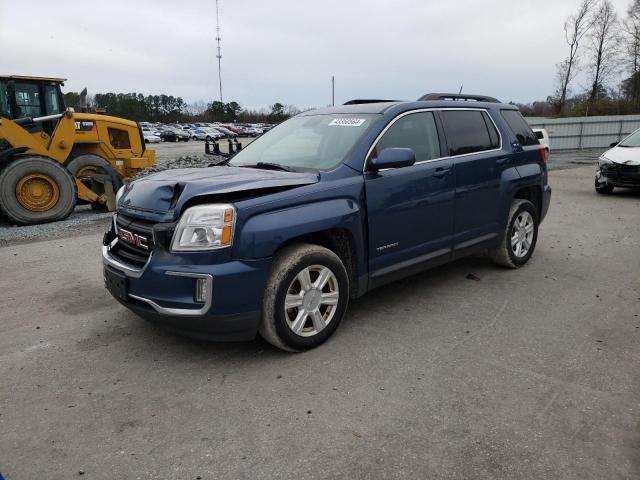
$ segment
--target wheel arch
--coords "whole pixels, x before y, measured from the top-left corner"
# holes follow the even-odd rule
[[[366,266],[360,209],[354,201],[344,198],[338,198],[299,206],[279,211],[262,213],[243,221],[239,228],[239,241],[235,246],[235,254],[242,258],[261,258],[272,257],[283,248],[298,243],[310,243],[320,245],[334,252],[343,262],[348,272],[353,296],[357,296],[363,289],[361,278],[366,274]]]
[[[304,243],[318,245],[326,248],[330,250],[338,256],[344,265],[349,278],[350,290],[350,297],[354,298],[359,295],[358,278],[363,273],[359,271],[357,260],[357,254],[355,240],[351,231],[346,228],[334,228],[326,230],[317,231],[291,238],[279,245],[273,255],[277,255],[283,249],[292,245]]]
[[[537,185],[521,187],[515,190],[513,196],[513,200],[518,199],[522,199],[530,201],[534,206],[538,215],[538,219],[542,219],[542,188]]]

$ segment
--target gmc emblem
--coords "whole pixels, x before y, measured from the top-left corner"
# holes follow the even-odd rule
[[[124,229],[118,228],[117,234],[119,239],[125,242],[136,246],[143,249],[148,250],[149,248],[147,244],[147,238]]]

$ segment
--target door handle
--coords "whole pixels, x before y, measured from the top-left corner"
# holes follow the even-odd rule
[[[504,165],[508,163],[509,162],[509,158],[508,157],[504,157],[496,160],[496,164],[500,165]]]
[[[434,171],[433,176],[437,178],[441,178],[451,173],[452,170],[451,167],[439,167]]]

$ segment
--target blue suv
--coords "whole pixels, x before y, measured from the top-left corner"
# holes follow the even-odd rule
[[[117,193],[118,208],[103,243],[104,284],[118,301],[145,319],[157,322],[176,332],[214,340],[249,340],[258,334],[278,348],[298,352],[318,346],[334,333],[345,313],[348,301],[384,284],[483,250],[499,265],[515,269],[526,264],[534,252],[540,223],[549,208],[551,190],[547,176],[547,152],[515,107],[489,97],[431,93],[414,102],[355,100],[342,106],[306,112],[284,122],[229,159],[213,167],[165,171],[131,182]]]

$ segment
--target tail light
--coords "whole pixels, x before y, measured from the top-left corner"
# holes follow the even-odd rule
[[[541,160],[545,163],[549,162],[548,161],[549,153],[547,149],[544,146],[539,149]]]

